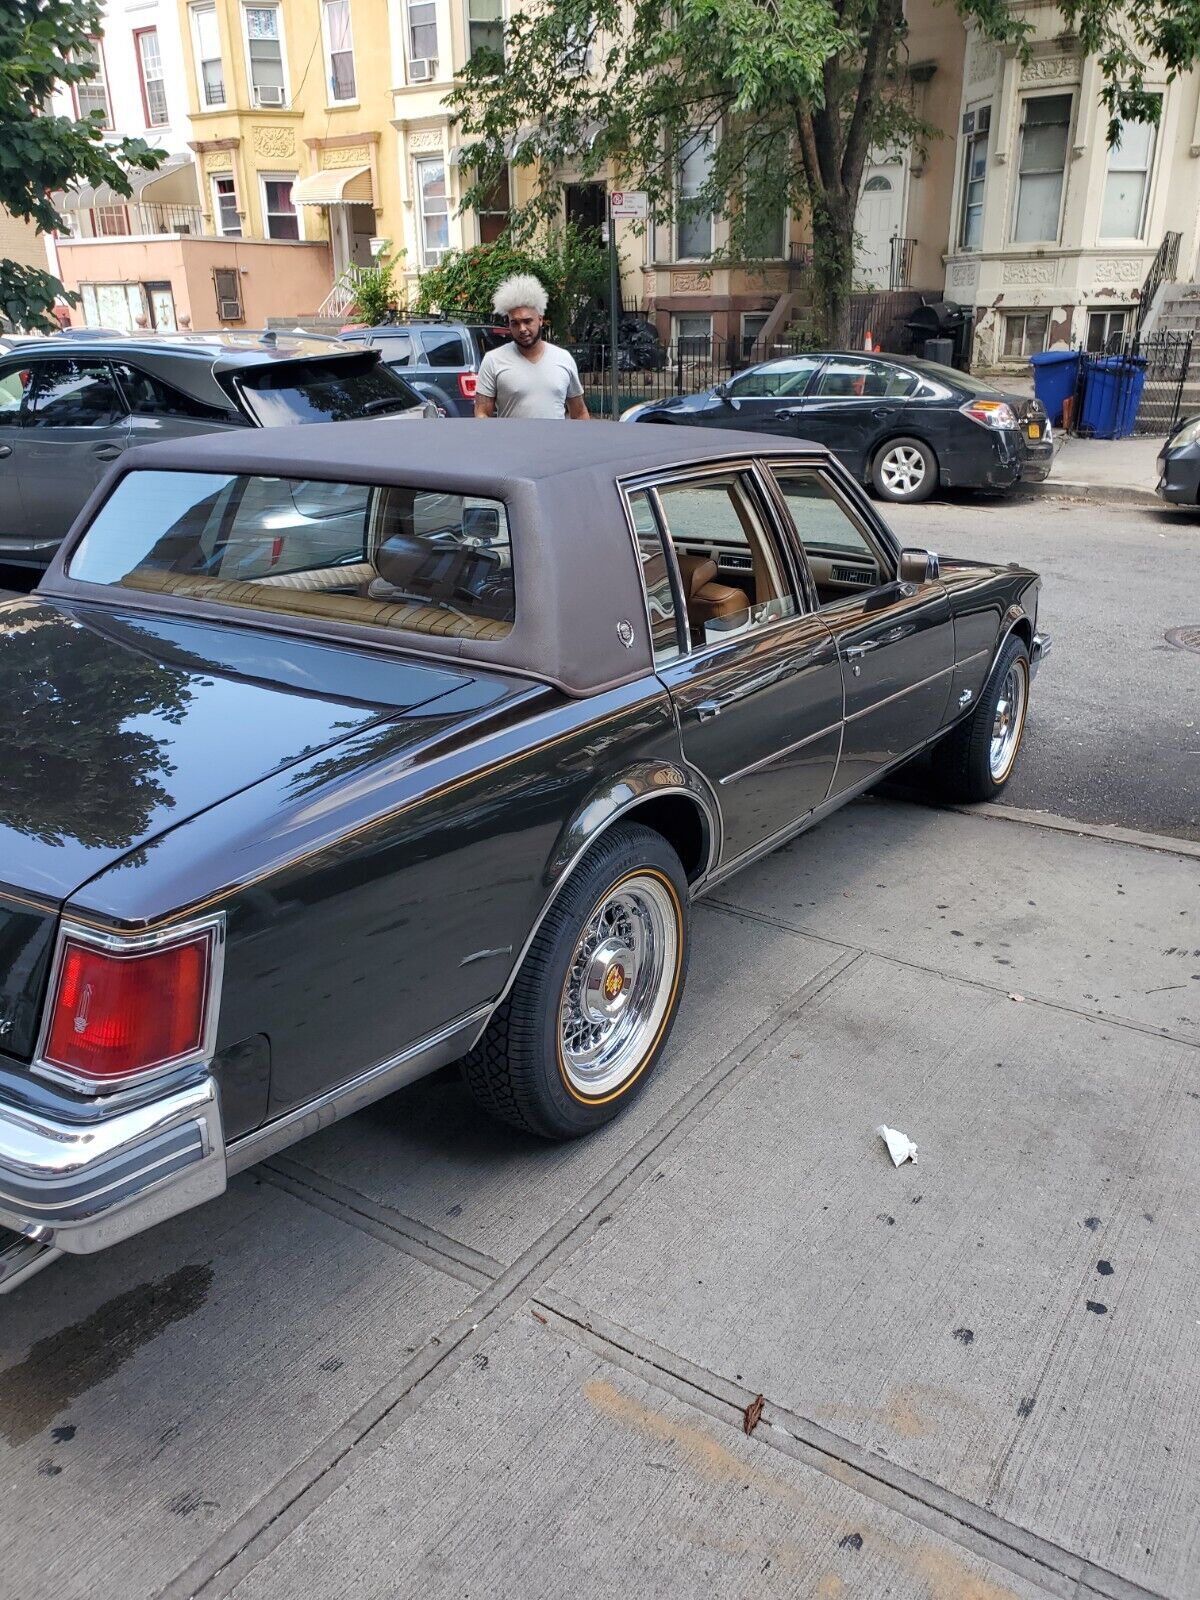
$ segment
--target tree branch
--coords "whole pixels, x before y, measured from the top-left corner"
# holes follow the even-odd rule
[[[897,24],[897,0],[881,0],[868,36],[858,93],[841,161],[840,174],[843,187],[856,193],[869,143],[871,122],[882,87]]]

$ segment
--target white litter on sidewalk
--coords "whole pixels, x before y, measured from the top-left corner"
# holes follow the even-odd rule
[[[908,1160],[917,1162],[917,1147],[904,1133],[881,1124],[876,1130],[877,1134],[884,1139],[893,1163],[897,1168]]]

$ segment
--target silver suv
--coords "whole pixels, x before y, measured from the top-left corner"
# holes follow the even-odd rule
[[[146,337],[105,336],[38,339],[0,354],[0,563],[43,569],[110,463],[132,446],[239,427],[264,427],[382,416],[421,419],[438,413],[380,360],[378,351],[349,349],[331,340],[280,334],[220,332]]]

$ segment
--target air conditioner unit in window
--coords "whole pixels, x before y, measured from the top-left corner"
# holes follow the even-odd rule
[[[259,106],[284,106],[284,90],[281,86],[263,85],[256,88],[256,101]]]
[[[243,316],[242,304],[237,300],[229,300],[221,299],[219,303],[219,316],[221,320],[241,320]]]
[[[433,58],[419,58],[409,61],[409,81],[414,83],[431,81],[436,77],[437,61]]]

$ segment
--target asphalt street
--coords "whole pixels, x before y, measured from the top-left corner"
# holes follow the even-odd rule
[[[1163,509],[1105,505],[1044,495],[988,499],[964,496],[910,508],[888,507],[886,516],[903,543],[929,546],[940,553],[1029,564],[1044,576],[1039,622],[1053,637],[1053,650],[1034,686],[1025,744],[1003,803],[1088,820],[1200,840],[1200,654],[1167,643],[1168,630],[1200,623],[1200,517]]]

